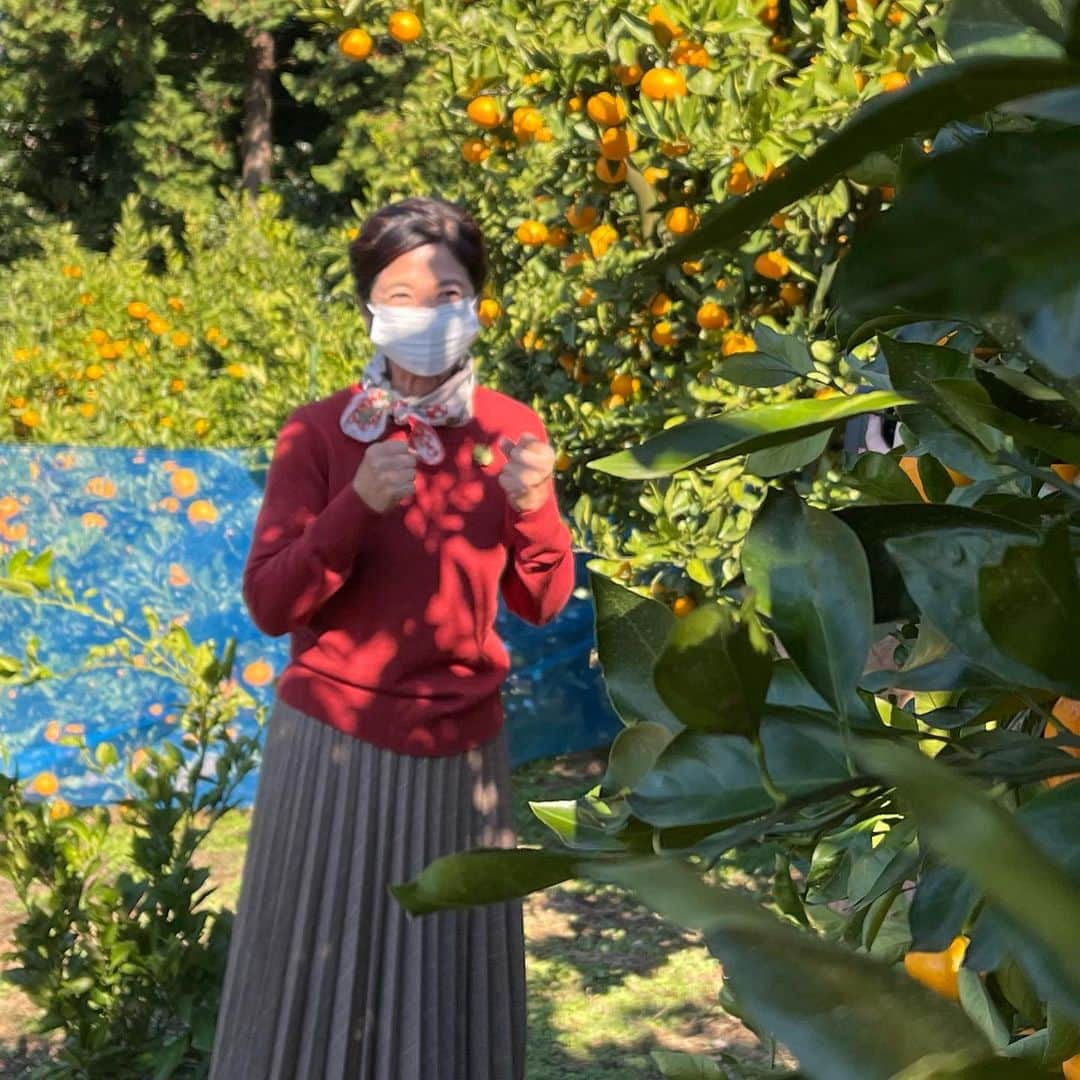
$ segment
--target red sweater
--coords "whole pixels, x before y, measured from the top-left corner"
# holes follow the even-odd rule
[[[290,632],[290,660],[276,683],[280,699],[343,732],[398,752],[429,757],[459,753],[493,737],[504,723],[499,687],[509,671],[509,655],[494,629],[500,589],[508,609],[535,626],[548,622],[563,609],[575,584],[570,532],[560,515],[551,479],[548,500],[538,509],[518,514],[496,479],[507,459],[497,445],[502,434],[516,441],[527,431],[547,441],[544,425],[533,409],[492,389],[476,388],[473,419],[465,426],[437,428],[447,455],[438,467],[417,462],[416,498],[381,515],[363,503],[351,483],[368,445],[343,434],[338,419],[358,384],[293,410],[279,433],[243,574],[243,598],[256,627],[273,638]],[[384,438],[403,437],[403,430],[390,420]]]

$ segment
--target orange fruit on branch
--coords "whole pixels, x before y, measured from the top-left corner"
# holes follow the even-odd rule
[[[400,10],[392,13],[389,19],[388,28],[390,36],[400,43],[406,44],[416,40],[420,35],[422,31],[421,21],[417,15],[410,11]]]
[[[740,353],[756,351],[756,344],[753,337],[744,333],[731,331],[723,336],[721,349],[722,355],[728,356]]]
[[[627,112],[625,104],[621,97],[606,91],[592,95],[588,100],[586,107],[587,113],[592,120],[598,124],[607,127],[619,125],[626,119]]]
[[[548,234],[547,226],[538,221],[529,219],[519,224],[515,234],[519,242],[527,246],[538,246],[543,244],[547,238]]]
[[[650,301],[649,309],[650,314],[658,318],[665,315],[670,311],[672,304],[671,298],[666,294],[662,292],[657,292]]]
[[[695,230],[699,223],[698,215],[692,208],[684,206],[678,206],[670,209],[665,216],[665,222],[670,231],[676,235],[685,235]]]
[[[749,191],[753,185],[753,180],[745,164],[740,161],[732,163],[727,179],[726,188],[729,194],[742,195]]]
[[[672,326],[667,320],[661,320],[654,325],[650,334],[651,340],[656,344],[663,347],[669,347],[675,343],[676,339]]]
[[[609,160],[616,161],[624,160],[636,149],[637,143],[636,134],[632,131],[619,127],[609,127],[603,133],[600,139],[600,153]]]
[[[490,154],[490,149],[482,139],[477,137],[466,139],[462,145],[462,156],[469,164],[474,164],[484,161]]]
[[[1050,465],[1050,469],[1064,481],[1070,484],[1074,483],[1080,473],[1080,467],[1072,464],[1060,463],[1055,463]]]
[[[627,166],[625,161],[614,162],[600,156],[597,160],[594,168],[595,174],[602,182],[611,185],[623,182],[626,178],[627,172]]]
[[[618,234],[613,226],[606,224],[600,224],[589,233],[588,241],[594,258],[600,258],[608,251],[618,238]]]
[[[472,99],[466,109],[468,117],[479,126],[486,128],[496,127],[502,120],[501,110],[495,98],[489,95],[481,95]]]
[[[957,973],[962,965],[968,942],[967,938],[962,935],[955,937],[947,949],[938,952],[908,951],[904,957],[904,967],[908,975],[942,996],[959,1002],[959,994]]]
[[[1080,735],[1080,700],[1065,697],[1061,697],[1056,702],[1052,710],[1053,721],[1047,721],[1043,732],[1044,738],[1054,738],[1059,732],[1059,725],[1073,735]],[[1046,778],[1047,787],[1054,787],[1069,780],[1080,777],[1080,773],[1073,773]],[[1080,757],[1080,747],[1068,746],[1063,748],[1066,754],[1075,757]]]
[[[709,330],[727,328],[730,324],[730,317],[724,308],[712,301],[706,301],[700,305],[696,314],[696,322],[702,329]]]
[[[686,80],[681,73],[670,68],[658,67],[650,69],[641,79],[641,93],[651,100],[656,101],[670,100],[687,94]]]
[[[778,280],[784,277],[791,269],[787,259],[781,251],[774,250],[761,253],[754,261],[754,270],[759,274],[773,280]]]
[[[673,40],[684,36],[685,32],[659,4],[655,4],[649,9],[648,20],[652,28],[654,35],[659,43],[666,48]]]
[[[351,28],[343,31],[339,36],[337,40],[339,51],[347,58],[354,61],[362,61],[370,55],[373,47],[373,41],[371,35],[363,28]]]
[[[565,216],[567,221],[575,231],[582,232],[587,231],[592,228],[596,221],[598,215],[595,207],[586,205],[582,207],[572,206],[566,210]]]

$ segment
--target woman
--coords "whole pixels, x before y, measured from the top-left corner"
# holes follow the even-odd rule
[[[574,575],[570,535],[555,502],[552,449],[540,418],[524,404],[476,384],[469,349],[479,330],[475,305],[487,273],[482,239],[473,218],[455,205],[431,198],[408,198],[374,212],[350,247],[350,263],[364,320],[377,352],[358,383],[292,411],[279,435],[243,576],[243,595],[254,622],[267,635],[291,634],[290,662],[279,678],[267,730],[210,1074],[218,1080],[522,1080],[525,1054],[525,969],[521,901],[411,917],[387,889],[414,876],[439,855],[475,846],[514,846],[508,759],[500,692],[509,657],[493,628],[500,591],[510,610],[538,626],[554,617],[570,598]]]

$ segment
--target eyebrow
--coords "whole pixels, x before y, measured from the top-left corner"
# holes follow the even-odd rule
[[[462,279],[455,277],[440,280],[438,284],[441,286],[445,285],[454,284],[460,285],[463,284]],[[395,281],[386,286],[387,289],[397,287],[407,287],[411,288],[411,284],[407,281],[402,280]]]

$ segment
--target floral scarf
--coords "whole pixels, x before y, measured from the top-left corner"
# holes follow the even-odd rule
[[[377,352],[361,376],[360,390],[350,398],[340,418],[340,427],[345,434],[362,442],[371,442],[383,435],[389,417],[396,423],[409,428],[408,440],[422,462],[435,466],[444,460],[445,451],[436,430],[437,426],[462,426],[473,417],[473,393],[475,386],[475,371],[471,356],[466,358],[448,379],[426,395],[404,395],[393,389],[388,372],[388,364],[384,355]]]

